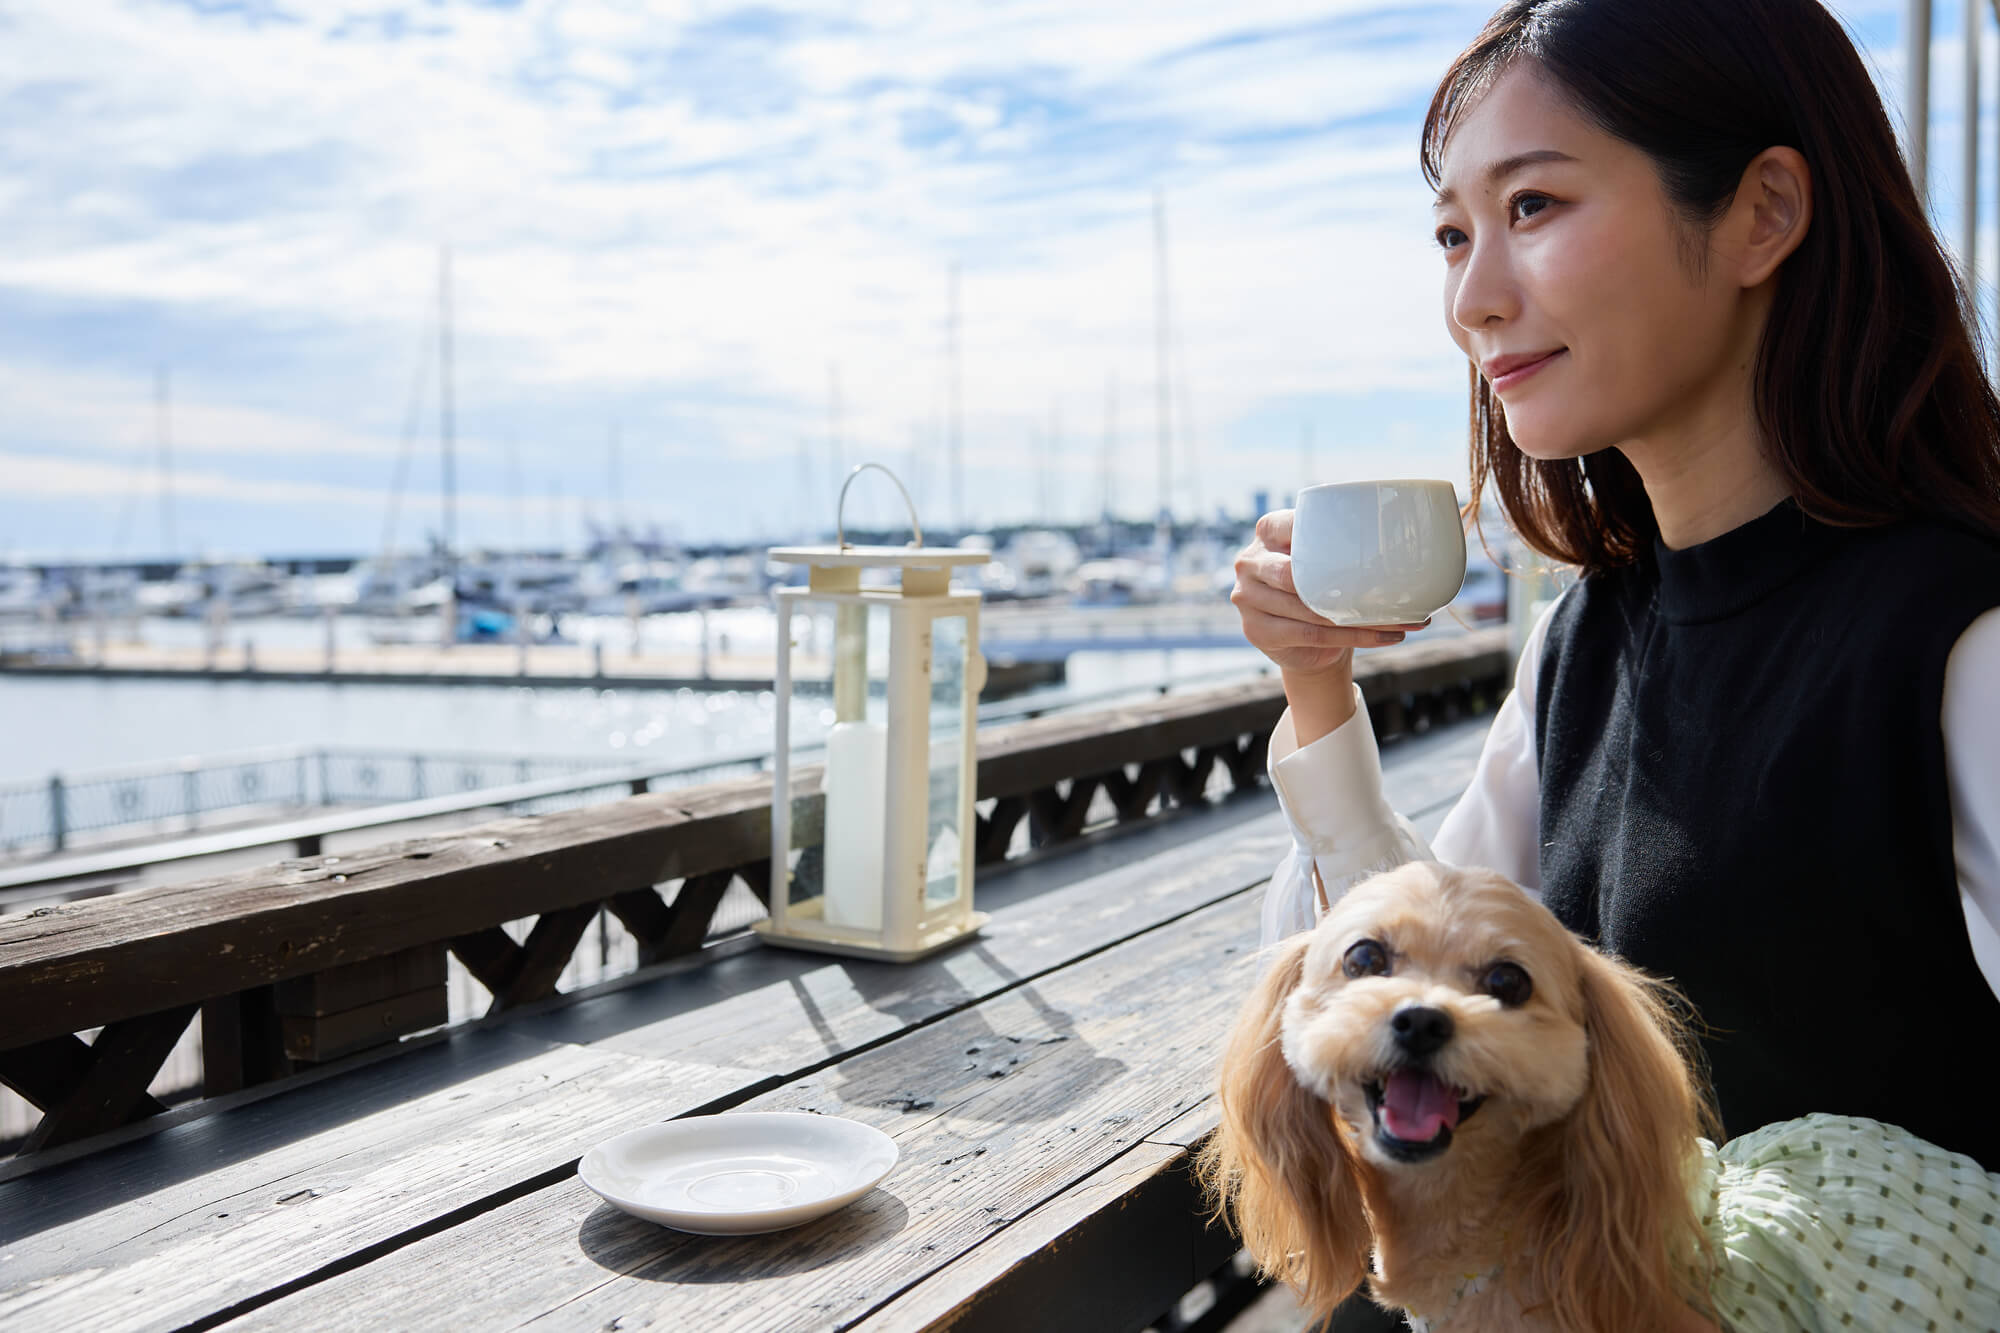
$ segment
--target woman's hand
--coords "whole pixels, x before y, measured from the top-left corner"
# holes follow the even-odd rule
[[[1400,642],[1408,630],[1423,628],[1429,621],[1393,627],[1341,628],[1308,609],[1298,596],[1292,577],[1291,544],[1294,511],[1287,509],[1266,514],[1257,521],[1255,537],[1235,560],[1236,584],[1230,599],[1239,611],[1246,639],[1281,669],[1299,743],[1304,746],[1344,722],[1352,712],[1352,649]]]
[[[1408,630],[1423,628],[1429,621],[1385,628],[1342,628],[1311,611],[1299,598],[1292,578],[1291,545],[1293,510],[1285,509],[1266,514],[1257,521],[1255,536],[1235,560],[1236,584],[1230,599],[1239,610],[1246,639],[1286,673],[1309,676],[1338,672],[1351,675],[1352,648],[1400,642]]]

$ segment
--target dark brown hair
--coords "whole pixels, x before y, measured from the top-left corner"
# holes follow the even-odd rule
[[[1698,246],[1730,205],[1745,167],[1769,146],[1794,147],[1810,166],[1814,208],[1807,235],[1782,265],[1754,371],[1756,415],[1770,455],[1803,510],[1825,523],[1863,528],[1921,515],[2000,539],[2000,402],[1984,373],[1976,319],[1918,199],[1885,111],[1856,49],[1836,19],[1813,0],[1509,0],[1445,73],[1426,116],[1420,157],[1426,180],[1438,187],[1445,144],[1463,113],[1516,60],[1531,60],[1584,120],[1649,155],[1676,215]],[[1471,513],[1490,477],[1509,521],[1532,548],[1589,572],[1649,559],[1658,525],[1638,474],[1620,450],[1608,447],[1577,460],[1542,461],[1524,455],[1509,436],[1502,407],[1475,366],[1471,368]]]

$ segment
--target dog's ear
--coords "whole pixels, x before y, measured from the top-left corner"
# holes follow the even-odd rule
[[[1220,1073],[1220,1125],[1203,1152],[1198,1168],[1217,1214],[1230,1209],[1246,1247],[1264,1272],[1291,1285],[1314,1315],[1324,1318],[1364,1280],[1368,1270],[1370,1231],[1360,1196],[1351,1149],[1337,1128],[1333,1108],[1300,1085],[1281,1054],[1280,1023],[1284,1003],[1299,982],[1310,931],[1291,937],[1280,946],[1260,985],[1244,1005],[1227,1044]]]
[[[1709,1258],[1699,1219],[1688,1196],[1686,1170],[1695,1139],[1713,1120],[1702,1086],[1689,1070],[1694,1046],[1668,987],[1577,942],[1591,1066],[1582,1100],[1543,1146],[1539,1184],[1527,1209],[1538,1287],[1551,1301],[1559,1327],[1581,1330],[1664,1328],[1672,1311],[1707,1307],[1706,1284],[1699,1276]]]

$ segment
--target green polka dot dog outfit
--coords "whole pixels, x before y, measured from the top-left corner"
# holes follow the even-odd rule
[[[2000,1178],[1964,1155],[1949,1153],[1901,1129],[1869,1119],[1814,1114],[1765,1126],[1719,1148],[1702,1138],[1690,1190],[1717,1262],[1710,1295],[1725,1333],[1840,1333],[1844,1330],[2000,1333]],[[1412,1333],[1457,1328],[1452,1318],[1464,1297],[1483,1290],[1500,1274],[1466,1274],[1444,1310],[1430,1318],[1410,1314]]]
[[[1964,1155],[1949,1153],[1899,1128],[1868,1119],[1814,1114],[1761,1127],[1718,1149],[1703,1139],[1694,1196],[1718,1264],[1710,1294],[1728,1333],[1859,1330],[2000,1330],[2000,1179]]]

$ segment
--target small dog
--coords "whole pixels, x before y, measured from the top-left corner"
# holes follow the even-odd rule
[[[1286,939],[1228,1041],[1220,1078],[1221,1127],[1204,1151],[1200,1168],[1218,1211],[1231,1210],[1250,1254],[1322,1319],[1366,1280],[1378,1302],[1457,1329],[1616,1333],[1716,1329],[1707,1280],[1715,1261],[1689,1193],[1688,1162],[1698,1134],[1713,1134],[1714,1115],[1689,1066],[1694,1047],[1665,987],[1587,947],[1515,884],[1494,872],[1414,862],[1366,881],[1335,902],[1317,929]]]

